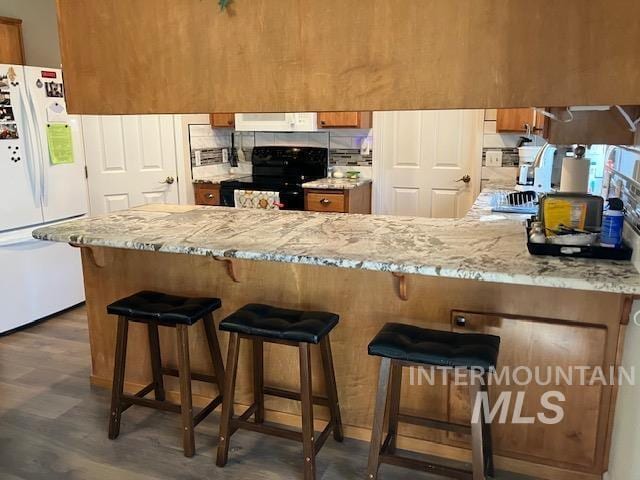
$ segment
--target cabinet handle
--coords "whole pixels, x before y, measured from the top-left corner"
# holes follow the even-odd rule
[[[215,198],[213,197],[215,196],[211,193],[210,193],[206,195],[206,198],[211,199]]]
[[[455,315],[455,322],[456,326],[461,327],[465,327],[466,325],[466,319],[465,317],[461,315],[457,315],[456,317]]]
[[[326,121],[325,120],[321,120],[321,125],[326,125]]]
[[[325,198],[324,198],[320,200],[320,203],[325,206],[330,204],[331,202],[331,201]]]

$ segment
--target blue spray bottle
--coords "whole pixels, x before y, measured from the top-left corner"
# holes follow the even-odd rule
[[[613,247],[620,247],[622,244],[622,238],[624,219],[623,202],[618,198],[610,198],[608,201],[608,206],[603,215],[602,227],[601,231],[600,240],[602,246]]]

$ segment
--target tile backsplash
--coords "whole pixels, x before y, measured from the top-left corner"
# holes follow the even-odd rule
[[[483,167],[487,166],[486,161],[487,152],[500,151],[502,155],[502,160],[501,167],[517,167],[519,164],[519,156],[518,149],[514,147],[508,147],[496,148],[498,147],[489,148],[485,147],[483,150],[482,159],[482,163]]]
[[[615,157],[607,164],[603,184],[603,195],[605,198],[616,197],[620,198],[624,201],[628,222],[635,227],[637,231],[640,231],[640,149],[635,151],[619,148],[616,152]]]
[[[189,125],[189,137],[192,167],[224,164],[222,150],[230,147],[233,133],[236,148],[241,148],[245,153],[245,158],[250,161],[253,146],[303,146],[329,148],[329,166],[372,167],[372,154],[362,155],[361,150],[362,143],[371,135],[371,130],[349,129],[333,130],[314,132],[234,132],[227,130],[213,129],[208,125]]]
[[[362,154],[360,149],[353,149],[346,148],[342,149],[330,149],[329,166],[352,166],[356,167],[361,166],[372,167],[372,154],[364,155]]]

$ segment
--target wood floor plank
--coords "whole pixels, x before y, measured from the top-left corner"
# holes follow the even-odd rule
[[[89,385],[90,355],[84,307],[64,313],[26,330],[0,339],[0,480],[83,480],[87,479],[114,480],[187,480],[204,478],[250,480],[269,480],[302,478],[302,449],[299,443],[241,430],[234,435],[228,464],[223,470],[215,467],[219,414],[213,414],[195,428],[196,455],[190,459],[183,457],[180,415],[133,406],[123,414],[120,437],[113,442],[107,439],[110,392]],[[366,469],[368,443],[347,438],[341,445],[330,438],[317,456],[317,478],[324,480],[362,479]],[[383,464],[380,476],[386,480],[437,480],[433,476]],[[496,478],[500,480],[515,480],[523,477],[499,473]]]

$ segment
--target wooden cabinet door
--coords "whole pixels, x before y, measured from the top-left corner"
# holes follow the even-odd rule
[[[534,112],[533,108],[520,108],[516,109],[497,109],[497,116],[496,131],[500,133],[502,132],[507,133],[507,132],[516,133],[520,132],[525,133],[527,130],[527,125],[533,129],[535,125]]]
[[[305,192],[305,210],[319,212],[332,212],[345,213],[348,211],[344,193],[341,191],[334,191],[328,190],[326,191],[316,190]]]
[[[194,184],[195,202],[197,205],[220,206],[220,184],[211,184],[197,183],[199,184]]]
[[[24,51],[21,28],[22,20],[5,17],[0,17],[0,64],[8,64],[21,65],[25,64],[24,57]]]
[[[562,380],[559,385],[540,385],[536,383],[520,386],[511,381],[511,385],[494,385],[489,387],[492,406],[501,392],[512,391],[507,423],[503,424],[494,421],[492,427],[494,450],[499,454],[562,466],[592,467],[596,461],[597,444],[607,433],[598,431],[598,423],[601,415],[609,411],[601,402],[602,385],[588,386],[568,385]],[[546,368],[551,367],[554,372],[556,366],[568,372],[570,367],[590,367],[585,376],[589,380],[595,366],[603,367],[606,339],[606,329],[602,328],[555,322],[551,320],[539,320],[453,311],[452,316],[452,330],[459,333],[482,333],[498,335],[501,339],[497,370],[508,366],[511,372],[518,366],[538,367],[543,381],[547,377]],[[524,392],[525,397],[521,416],[534,417],[539,413],[553,414],[540,406],[541,395],[548,391],[558,391],[565,395],[566,402],[551,401],[564,408],[564,419],[555,425],[542,424],[537,418],[532,424],[512,424],[516,392]],[[467,423],[470,417],[470,405],[467,387],[456,387],[451,385],[449,402],[450,422]],[[522,373],[518,378],[524,380],[526,375]]]
[[[212,127],[217,128],[230,128],[235,126],[235,114],[231,113],[211,113],[210,116],[210,123]]]
[[[318,114],[318,128],[371,128],[372,122],[372,112],[322,112]]]

